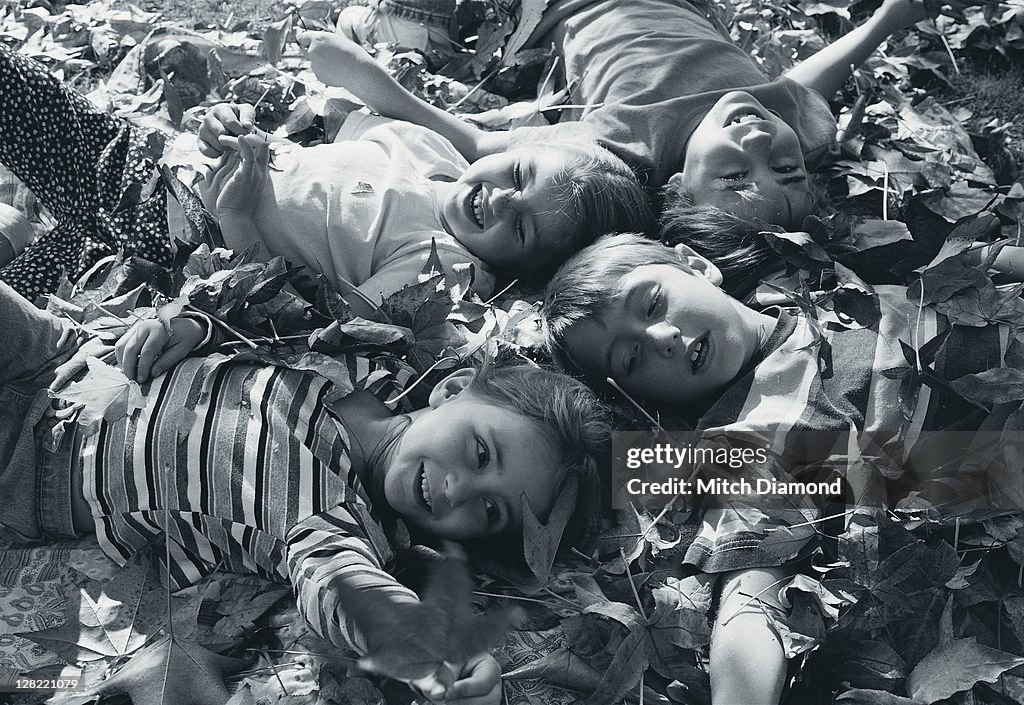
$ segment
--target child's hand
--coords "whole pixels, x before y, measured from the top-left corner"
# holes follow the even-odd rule
[[[198,133],[198,147],[200,152],[207,157],[214,158],[220,157],[225,151],[225,147],[221,140],[222,136],[231,137],[238,137],[252,132],[255,128],[255,108],[247,104],[233,104],[223,103],[215,106],[209,110],[203,120]]]
[[[238,152],[241,162],[227,181],[217,199],[216,207],[219,213],[232,211],[236,212],[251,213],[268,179],[270,154],[268,136],[263,131],[238,137],[222,136],[221,145]]]
[[[463,665],[457,679],[447,687],[436,674],[415,681],[410,684],[432,701],[443,702],[447,705],[501,705],[503,692],[500,666],[493,656],[485,652],[471,658]]]
[[[179,316],[170,320],[170,334],[158,319],[148,319],[136,322],[117,342],[114,348],[117,361],[127,377],[141,383],[162,374],[189,355],[206,337],[207,331],[203,323],[191,317]]]
[[[329,86],[339,86],[347,88],[358,96],[360,92],[357,82],[363,70],[360,65],[371,59],[361,46],[339,33],[318,31],[298,31],[296,41],[307,50],[313,72],[320,81]]]

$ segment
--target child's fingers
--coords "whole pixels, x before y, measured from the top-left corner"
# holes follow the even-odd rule
[[[139,352],[136,371],[136,380],[140,382],[145,382],[150,378],[153,365],[161,353],[167,340],[166,332],[162,335],[154,329],[146,338]]]
[[[325,33],[320,31],[300,29],[297,29],[295,34],[296,42],[301,46],[308,49],[310,45],[314,40],[319,38]]]
[[[201,154],[210,158],[217,158],[223,154],[223,149],[219,148],[219,144],[215,144],[209,141],[207,137],[200,133],[197,142],[197,147]],[[216,142],[216,138],[212,138]]]
[[[139,349],[142,341],[139,340],[139,331],[137,327],[133,327],[126,332],[115,344],[115,357],[118,365],[129,379],[134,379],[136,370],[136,363]]]
[[[237,139],[238,150],[243,162],[243,168],[257,165],[264,166],[269,163],[269,145],[267,133],[260,133],[243,136]]]
[[[152,378],[158,377],[182,360],[186,358],[192,351],[192,346],[190,342],[182,341],[175,341],[171,345],[164,349],[152,366],[150,372]]]
[[[501,675],[500,666],[494,658],[483,654],[480,658],[473,659],[464,667],[463,676],[449,687],[445,695],[446,702],[450,704],[454,701],[469,700],[492,697],[496,691],[500,693]]]
[[[208,116],[211,120],[216,120],[225,132],[236,136],[250,133],[254,128],[255,108],[247,104],[233,104],[223,103],[212,108]]]

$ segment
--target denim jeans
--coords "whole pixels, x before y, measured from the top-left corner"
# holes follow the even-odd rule
[[[53,433],[56,421],[43,415],[49,405],[47,387],[54,378],[56,368],[71,357],[78,348],[78,335],[69,323],[33,306],[5,283],[0,282],[0,504],[0,537],[22,541],[36,540],[48,535],[74,535],[71,517],[71,467],[69,450],[73,433]]]

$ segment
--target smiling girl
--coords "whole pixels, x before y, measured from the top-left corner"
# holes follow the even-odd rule
[[[496,274],[542,277],[599,234],[623,229],[644,230],[653,218],[645,195],[631,170],[614,155],[591,142],[559,141],[471,158],[439,134],[422,127],[360,115],[348,127],[351,140],[305,148],[289,143],[269,144],[267,134],[256,130],[252,106],[222,104],[209,111],[200,130],[200,151],[219,160],[200,192],[208,207],[218,216],[227,245],[234,248],[259,241],[266,255],[279,254],[313,274],[322,274],[363,316],[385,296],[415,282],[435,244],[446,271],[463,262],[476,266],[474,288],[482,297],[490,294]],[[106,254],[137,255],[162,265],[170,262],[166,189],[147,150],[147,134],[124,120],[102,113],[82,97],[66,89],[39,64],[0,45],[0,161],[25,182],[59,222],[0,271],[0,277],[29,299],[55,290],[64,270],[74,277]],[[357,44],[347,43],[367,61],[356,61],[346,83],[368,86],[369,95],[391,80]],[[149,183],[146,199],[129,198],[131,187]],[[322,68],[324,56],[313,47],[309,53],[315,70]]]
[[[0,496],[16,500],[0,518],[0,536],[18,541],[93,533],[104,552],[121,565],[153,542],[168,542],[168,579],[174,588],[186,587],[215,570],[251,573],[292,585],[299,612],[316,632],[338,646],[366,653],[386,646],[371,640],[386,638],[373,616],[344,605],[344,592],[360,591],[381,605],[413,605],[419,598],[386,571],[393,566],[400,519],[418,537],[459,541],[521,537],[526,513],[553,532],[584,530],[597,505],[586,498],[599,496],[597,469],[611,434],[607,410],[580,381],[532,366],[488,367],[455,371],[432,389],[427,408],[398,415],[381,401],[393,390],[386,359],[349,358],[355,391],[333,402],[335,387],[314,372],[235,362],[221,355],[177,361],[207,338],[206,321],[186,316],[171,319],[168,331],[156,320],[141,321],[114,348],[124,372],[142,381],[140,407],[125,417],[102,422],[92,434],[47,416],[47,387],[66,372],[61,366],[79,350],[77,331],[66,321],[40,310],[0,282],[0,332],[8,342],[0,351]],[[485,651],[420,685],[431,699],[466,705],[497,705],[502,699],[500,667]],[[155,377],[151,352],[159,350]]]

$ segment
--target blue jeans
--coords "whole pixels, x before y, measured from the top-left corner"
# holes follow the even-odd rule
[[[0,282],[0,503],[0,537],[22,541],[38,540],[47,535],[74,535],[71,510],[70,446],[73,434],[54,434],[55,421],[43,415],[49,405],[47,387],[54,378],[56,368],[71,357],[78,348],[78,335],[70,324],[32,305],[5,283]]]

